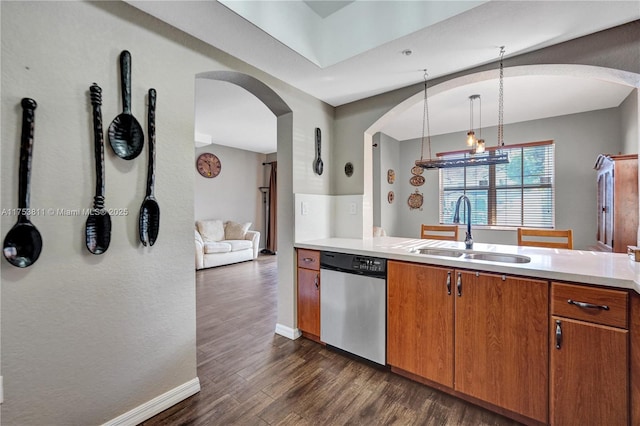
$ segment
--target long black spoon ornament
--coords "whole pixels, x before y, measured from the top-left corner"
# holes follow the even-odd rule
[[[126,160],[130,160],[136,158],[141,152],[143,148],[144,137],[142,128],[136,118],[132,115],[131,108],[131,55],[129,51],[125,50],[120,54],[121,87],[123,102],[123,112],[114,118],[108,129],[108,134],[109,142],[115,154],[120,157]]]
[[[102,101],[101,94],[101,89],[95,82],[90,88],[91,103],[93,108],[94,146],[95,159],[96,181],[95,194],[93,207],[87,219],[85,231],[86,243],[87,249],[93,254],[99,255],[104,253],[108,248],[110,243],[111,229],[111,219],[109,213],[104,209],[105,195],[104,197],[105,189],[103,127],[102,122],[101,105]]]
[[[42,238],[40,233],[30,220],[30,181],[31,163],[34,135],[36,101],[29,98],[24,98],[21,103],[23,110],[19,171],[19,203],[17,223],[11,228],[4,239],[3,250],[3,255],[12,265],[22,268],[29,267],[38,259],[42,249]]]
[[[139,236],[140,240],[144,246],[153,246],[157,238],[159,232],[160,212],[159,206],[154,196],[155,174],[155,144],[156,140],[155,123],[156,95],[156,89],[150,88],[148,94],[149,103],[148,110],[148,130],[149,156],[147,180],[146,196],[141,206],[139,217]]]

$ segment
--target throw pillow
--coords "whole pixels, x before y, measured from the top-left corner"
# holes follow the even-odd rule
[[[237,223],[232,221],[225,222],[225,240],[244,240],[246,233],[251,226],[251,222],[249,222],[242,224]]]
[[[224,226],[222,220],[207,220],[203,221],[199,221],[196,223],[199,231],[202,237],[205,242],[214,241],[212,242],[224,240],[225,236]]]

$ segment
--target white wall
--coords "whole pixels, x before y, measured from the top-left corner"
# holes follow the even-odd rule
[[[596,177],[593,165],[598,154],[605,153],[616,154],[624,150],[620,126],[620,108],[613,108],[604,110],[505,125],[505,144],[510,144],[554,139],[556,168],[555,179],[556,227],[560,229],[572,228],[574,232],[574,248],[587,249],[595,244],[596,228]],[[414,189],[403,174],[399,187],[403,203],[397,204],[399,221],[398,236],[415,238],[419,236],[420,223],[439,224],[439,171],[427,170],[423,175],[428,180],[419,189],[424,195],[423,211],[410,210],[405,202]],[[421,139],[400,142],[400,172],[407,174],[420,154]],[[477,230],[473,231],[475,241],[510,244],[517,244],[516,230]],[[460,149],[464,144],[464,131],[452,134],[432,136],[432,148],[435,153]],[[489,146],[497,137],[495,126],[482,130]]]
[[[373,221],[374,226],[380,226],[386,231],[387,235],[399,235],[398,213],[400,209],[399,207],[402,203],[402,198],[398,197],[398,193],[403,184],[407,183],[411,174],[405,175],[400,158],[400,143],[395,139],[381,132],[374,134],[373,163],[373,186],[374,190],[373,199],[374,212]],[[394,183],[389,183],[387,174],[389,170],[394,170],[395,174],[395,179]],[[388,195],[389,191],[394,191],[394,199],[392,203],[388,203]]]
[[[299,172],[294,160],[313,156],[313,137],[314,126],[330,127],[333,108],[121,2],[1,2],[2,68],[2,191],[1,208],[17,207],[18,146],[21,120],[20,99],[26,95],[37,100],[31,203],[34,208],[82,208],[91,206],[94,186],[93,140],[88,87],[94,81],[103,86],[103,115],[106,127],[121,110],[118,57],[124,48],[132,52],[133,113],[145,126],[145,98],[149,86],[158,89],[156,194],[162,213],[159,240],[152,248],[142,248],[137,241],[137,213],[145,193],[146,155],[132,161],[120,160],[106,147],[106,207],[129,209],[129,216],[114,217],[111,247],[102,257],[89,254],[83,244],[85,217],[41,216],[32,219],[43,235],[45,249],[36,264],[23,271],[1,260],[2,296],[2,372],[4,379],[3,425],[74,424],[100,424],[196,378],[195,281],[193,244],[194,196],[194,83],[196,74],[213,70],[235,70],[255,76],[276,91],[295,112],[278,119],[278,134],[299,144],[278,146],[280,197],[278,322],[295,328],[293,232],[293,181]],[[308,185],[303,177],[295,182],[301,191],[329,192],[330,172]],[[0,223],[3,236],[15,221],[15,217],[3,216]],[[324,131],[324,147],[331,152],[332,130]]]
[[[194,168],[195,180],[195,220],[214,219],[230,220],[240,223],[252,222],[251,229],[261,231],[260,247],[264,247],[265,232],[264,234],[262,195],[258,188],[262,186],[268,186],[268,180],[264,181],[265,167],[261,164],[266,161],[267,155],[219,145],[214,144],[195,149],[195,160],[201,154],[207,152],[213,153],[220,159],[222,166],[220,174],[214,178],[204,178]]]

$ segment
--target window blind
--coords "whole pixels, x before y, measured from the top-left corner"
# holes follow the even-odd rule
[[[506,164],[461,167],[440,169],[440,223],[447,224],[453,223],[456,201],[463,193],[471,200],[472,224],[501,226],[553,228],[555,223],[554,176],[554,145],[552,141],[506,146],[501,151],[508,153],[510,162]],[[472,157],[469,153],[456,152],[448,154],[438,154],[441,158],[450,159]],[[462,209],[460,218],[466,222],[466,213]]]

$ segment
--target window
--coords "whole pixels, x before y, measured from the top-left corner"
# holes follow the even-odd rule
[[[510,162],[505,164],[460,167],[440,169],[440,223],[447,224],[453,223],[456,202],[463,193],[470,199],[472,208],[472,224],[479,225],[554,228],[554,146],[553,141],[504,146],[501,151],[508,153]],[[444,159],[451,159],[469,157],[469,152],[437,154]],[[461,203],[461,222],[466,223],[466,212]]]

